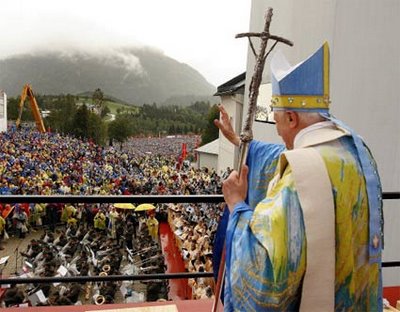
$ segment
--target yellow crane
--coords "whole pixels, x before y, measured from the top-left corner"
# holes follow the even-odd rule
[[[46,131],[43,120],[40,113],[39,108],[31,87],[29,84],[25,84],[23,88],[21,93],[21,97],[19,105],[19,110],[18,117],[16,121],[16,127],[18,128],[20,127],[23,108],[26,97],[28,97],[30,101],[32,113],[34,117],[38,131],[42,133],[46,132]]]

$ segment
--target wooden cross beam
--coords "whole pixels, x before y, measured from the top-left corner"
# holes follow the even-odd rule
[[[251,32],[238,34],[234,37],[239,38],[247,37],[249,39],[249,43],[254,55],[256,58],[256,62],[249,90],[249,108],[241,136],[241,142],[249,142],[253,139],[252,130],[252,125],[256,109],[256,104],[263,73],[265,62],[268,56],[274,48],[279,42],[292,46],[293,46],[293,42],[280,36],[271,35],[269,30],[273,13],[272,12],[272,8],[269,7],[265,15],[265,21],[264,30],[260,33]],[[259,37],[261,40],[260,48],[258,53],[256,53],[251,37]],[[275,40],[270,49],[265,53],[269,39]]]

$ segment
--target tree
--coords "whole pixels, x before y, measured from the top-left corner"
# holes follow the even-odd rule
[[[176,134],[175,126],[176,125],[172,124],[169,126],[168,133],[172,135],[175,134]]]
[[[219,117],[219,110],[217,105],[213,105],[209,110],[208,112],[207,119],[207,124],[202,134],[202,145],[204,145],[218,138],[219,132],[218,128],[214,125],[214,119],[218,119]]]
[[[49,117],[45,121],[45,126],[50,127],[53,131],[68,134],[74,134],[74,125],[73,125],[76,114],[77,109],[76,102],[76,97],[71,95],[60,95],[55,97],[51,96],[47,96],[46,104],[48,108],[51,112]]]
[[[18,116],[18,104],[19,102],[17,98],[8,98],[7,103],[7,111],[8,119],[11,120],[16,120]]]
[[[105,105],[101,112],[101,118],[107,117],[106,116],[107,114],[111,112],[108,106],[106,105]]]
[[[210,104],[209,102],[197,101],[196,102],[192,104],[187,108],[201,114],[206,115],[210,108]]]
[[[84,104],[77,110],[74,118],[72,124],[73,128],[72,132],[76,137],[85,138],[87,137],[87,128],[89,121],[89,112],[86,105]]]
[[[105,122],[103,121],[101,117],[96,114],[90,112],[89,116],[87,128],[87,137],[93,139],[93,141],[97,144],[104,144],[106,139],[107,129]]]
[[[116,119],[108,124],[108,135],[110,139],[115,140],[121,144],[132,134],[129,119],[124,116],[122,116],[118,115]]]
[[[98,109],[102,108],[104,100],[104,94],[100,88],[98,88],[93,92],[92,99],[93,105],[95,105]]]

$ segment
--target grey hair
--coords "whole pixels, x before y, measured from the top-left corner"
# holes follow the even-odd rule
[[[326,119],[322,116],[321,116],[319,112],[297,112],[299,116],[300,121],[305,124],[308,125],[314,124],[318,122],[325,121]]]
[[[299,117],[299,121],[303,124],[304,124],[308,126],[318,122],[325,121],[326,119],[318,112],[297,111],[296,111],[292,110],[292,111],[297,113]],[[274,113],[281,113],[289,111],[290,110],[283,109],[281,110],[274,110]]]

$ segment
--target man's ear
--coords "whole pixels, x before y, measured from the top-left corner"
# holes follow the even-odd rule
[[[299,123],[299,117],[297,113],[292,111],[288,111],[287,113],[288,115],[289,127],[292,128],[292,129],[297,127]]]

